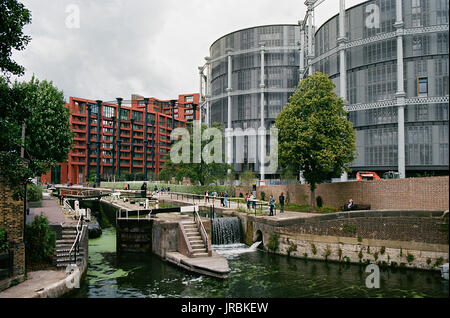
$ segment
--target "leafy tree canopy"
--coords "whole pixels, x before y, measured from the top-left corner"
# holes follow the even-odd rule
[[[33,77],[29,82],[16,82],[10,87],[5,81],[0,79],[0,98],[3,103],[0,114],[0,171],[2,175],[10,185],[17,186],[25,183],[28,179],[45,173],[50,167],[66,160],[71,147],[73,138],[69,122],[69,112],[65,105],[63,92],[54,87],[52,82],[39,81]],[[21,134],[23,122],[25,125],[25,153],[24,158],[27,164],[22,160],[20,152],[22,144]]]
[[[12,60],[11,56],[14,49],[20,51],[24,49],[31,39],[31,37],[23,34],[23,27],[31,22],[31,12],[16,0],[0,0],[0,70],[5,75],[22,75],[24,72],[24,68]]]
[[[189,127],[190,133],[190,163],[181,163],[175,164],[169,158],[165,163],[164,167],[160,172],[159,176],[161,180],[169,181],[174,176],[177,181],[181,181],[183,177],[190,178],[194,184],[207,185],[215,182],[218,180],[225,180],[227,177],[227,170],[233,170],[233,167],[225,163],[206,163],[202,158],[201,163],[194,163],[193,157],[194,159],[193,149],[194,139],[192,126]],[[212,140],[202,140],[201,145],[201,150]],[[201,130],[202,134],[208,128],[206,125],[202,125]],[[215,128],[220,129],[221,125],[213,126]],[[225,162],[225,157],[222,155],[222,162]]]
[[[356,135],[352,125],[348,120],[344,108],[343,100],[336,95],[334,91],[335,86],[325,74],[317,73],[300,82],[295,93],[290,97],[289,102],[276,119],[276,126],[279,130],[279,157],[280,163],[284,168],[289,166],[297,171],[302,171],[305,179],[310,185],[312,193],[311,204],[313,210],[315,207],[314,191],[317,185],[325,181],[334,175],[340,175],[349,169],[348,165],[355,160],[356,140]]]

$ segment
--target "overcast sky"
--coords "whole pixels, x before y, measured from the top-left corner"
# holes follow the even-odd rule
[[[198,66],[204,65],[204,57],[209,55],[209,46],[223,35],[244,28],[268,24],[295,24],[305,16],[306,8],[303,0],[77,0],[20,0],[32,13],[32,24],[25,27],[24,33],[32,36],[32,40],[25,50],[14,54],[14,59],[26,68],[26,74],[18,80],[29,80],[33,74],[39,79],[51,80],[67,97],[71,96],[109,101],[119,96],[129,100],[132,93],[163,99],[172,99],[183,93],[194,93],[199,91]],[[320,25],[339,11],[339,0],[327,0],[316,9],[316,26]],[[362,0],[346,0],[346,8],[362,2]],[[77,28],[76,11],[79,11],[79,28]]]

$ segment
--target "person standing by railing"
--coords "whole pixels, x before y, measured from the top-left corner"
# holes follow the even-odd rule
[[[205,203],[208,202],[209,202],[209,190],[207,189],[205,193]]]
[[[269,204],[270,212],[269,216],[274,216],[274,214],[275,202],[276,202],[272,195],[271,195],[269,200]]]
[[[227,191],[226,191],[224,195],[223,194],[224,198],[224,207],[228,208],[228,199],[229,195]]]

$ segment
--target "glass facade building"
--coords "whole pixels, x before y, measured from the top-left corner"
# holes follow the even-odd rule
[[[350,166],[355,171],[404,171],[402,177],[413,175],[420,172],[448,173],[449,158],[448,103],[449,99],[448,30],[449,0],[370,0],[340,12],[318,28],[312,41],[313,55],[301,52],[300,42],[308,44],[307,39],[300,39],[302,33],[300,25],[270,25],[240,30],[220,38],[210,47],[210,122],[225,123],[225,128],[260,128],[262,115],[266,129],[272,126],[277,115],[288,101],[302,75],[300,71],[301,63],[308,71],[326,73],[336,86],[336,93],[345,98],[349,118],[357,132],[357,158]],[[228,115],[230,102],[231,108],[231,127]],[[340,25],[344,25],[344,35],[339,31]],[[260,110],[263,98],[264,113]]]
[[[345,45],[346,73],[346,94],[350,119],[357,131],[357,151],[359,155],[356,161],[351,165],[354,170],[396,171],[398,167],[398,75],[398,28],[396,16],[398,0],[371,0],[346,10],[345,19],[346,41]],[[449,93],[448,64],[448,0],[402,0],[402,7],[402,53],[404,90],[404,134],[406,175],[412,175],[419,171],[448,171],[449,158],[448,141],[448,97]],[[327,74],[336,86],[336,90],[340,92],[339,26],[339,15],[336,15],[321,26],[315,34],[315,49],[314,70]]]
[[[245,130],[249,128],[259,129],[262,115],[265,128],[273,126],[276,117],[283,107],[299,82],[299,57],[298,44],[300,33],[298,25],[267,25],[236,31],[221,38],[212,44],[210,50],[211,76],[210,80],[211,94],[211,122],[223,123],[228,128],[228,102],[231,106],[231,128],[241,128]],[[247,138],[244,157],[248,167],[253,167],[258,173],[258,163],[248,151],[250,146]],[[242,171],[243,166],[236,163],[235,168],[237,172]],[[264,103],[264,114],[261,110],[261,99]],[[231,67],[231,75],[228,73]],[[263,79],[260,77],[263,71]]]

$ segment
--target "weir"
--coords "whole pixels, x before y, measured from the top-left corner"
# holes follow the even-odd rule
[[[226,217],[222,218],[217,218],[212,220],[212,227],[211,231],[212,235],[212,244],[217,245],[225,245],[241,243],[242,241],[242,236],[240,219],[236,217]]]

